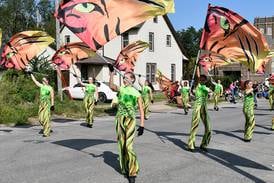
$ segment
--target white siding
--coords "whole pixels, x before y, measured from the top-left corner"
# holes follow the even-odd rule
[[[64,27],[60,35],[60,43],[62,47],[65,43],[65,36],[68,35],[70,36],[70,40],[71,44],[73,42],[81,42],[81,40],[66,27]]]
[[[138,32],[130,32],[129,37],[129,42],[131,43],[135,41],[140,40],[148,42],[149,40],[149,32],[154,32],[154,52],[150,52],[147,48],[140,56],[135,68],[135,72],[142,75],[146,75],[146,63],[156,63],[159,70],[163,72],[163,74],[170,78],[171,76],[171,64],[176,64],[176,80],[180,80],[182,75],[183,59],[183,55],[163,17],[158,17],[158,23],[154,23],[152,19],[145,22]],[[104,46],[104,55],[115,60],[121,49],[121,36],[119,36]],[[171,47],[166,46],[166,36],[171,34]]]

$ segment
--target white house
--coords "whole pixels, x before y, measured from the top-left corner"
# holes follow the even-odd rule
[[[123,47],[135,41],[140,40],[145,41],[149,43],[149,48],[142,53],[137,62],[135,69],[135,74],[140,74],[150,81],[156,86],[156,71],[158,69],[165,75],[175,81],[181,79],[183,72],[183,61],[188,59],[184,55],[182,46],[176,37],[174,29],[168,17],[166,16],[159,16],[145,22],[129,30],[125,33],[117,37],[108,43],[101,49],[97,52],[102,56],[98,56],[95,58],[90,58],[79,62],[77,71],[77,75],[81,75],[82,79],[86,79],[91,76],[96,78],[98,80],[108,82],[109,78],[109,73],[107,65],[104,59],[110,61],[114,61]],[[80,41],[78,37],[71,32],[67,27],[63,27],[61,31],[61,44],[65,44],[71,42],[76,42]],[[72,86],[77,83],[76,78],[70,73],[69,82],[71,87]],[[117,84],[121,84],[121,77],[117,76],[116,80]],[[75,71],[71,70],[71,73]]]

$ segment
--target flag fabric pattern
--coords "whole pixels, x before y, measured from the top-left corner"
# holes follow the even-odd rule
[[[61,4],[59,8],[56,11],[55,15],[59,21],[71,30],[75,34],[93,50],[95,51],[114,38],[133,27],[144,22],[149,19],[158,16],[174,12],[174,0],[73,0]]]
[[[260,31],[246,20],[242,17],[236,13],[228,9],[222,7],[214,6],[209,6],[200,44],[200,49],[209,51],[223,56],[226,58],[236,62],[239,62],[247,66],[252,72],[256,72],[263,63],[266,57],[271,57],[270,51],[267,43],[264,37]]]

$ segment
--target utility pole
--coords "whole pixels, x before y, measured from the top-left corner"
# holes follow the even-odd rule
[[[59,49],[61,44],[60,41],[60,24],[57,18],[56,19],[56,47],[57,51]],[[60,97],[61,101],[63,101],[62,83],[61,78],[57,76],[59,75],[57,74],[56,73],[57,81],[57,85],[58,93]],[[57,10],[59,6],[60,2],[60,0],[55,0],[55,9]]]

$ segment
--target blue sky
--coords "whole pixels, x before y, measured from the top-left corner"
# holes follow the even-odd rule
[[[222,6],[232,10],[239,14],[252,23],[254,22],[254,18],[257,17],[274,16],[274,0],[175,0],[175,6],[176,10],[175,14],[169,14],[169,17],[174,26],[176,30],[184,29],[190,26],[194,26],[197,29],[202,28],[204,24],[208,3],[218,6]]]

